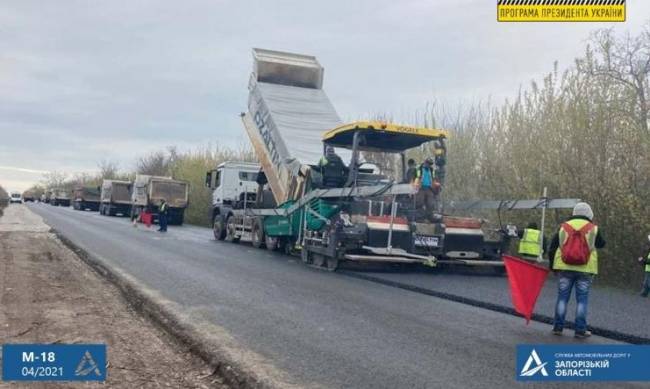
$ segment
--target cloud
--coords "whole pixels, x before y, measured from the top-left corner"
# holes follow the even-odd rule
[[[16,172],[26,173],[33,174],[37,174],[41,175],[47,173],[47,171],[39,170],[28,169],[16,167],[6,166],[0,166],[0,170],[8,170]]]
[[[299,1],[127,1],[93,2],[68,0],[53,2],[27,0],[0,3],[0,144],[0,165],[36,170],[82,171],[95,169],[98,160],[117,160],[124,169],[132,168],[136,154],[170,145],[190,148],[209,143],[236,147],[244,137],[238,113],[246,109],[247,84],[251,66],[251,47],[260,47],[314,54],[325,67],[325,89],[342,117],[349,120],[390,112],[399,121],[413,121],[414,112],[433,100],[449,105],[491,97],[496,102],[514,94],[519,87],[551,70],[555,59],[565,68],[582,52],[590,31],[602,27],[638,31],[650,12],[650,2],[637,1],[628,3],[628,23],[619,24],[585,23],[496,23],[495,0],[401,1],[374,0],[313,2]]]

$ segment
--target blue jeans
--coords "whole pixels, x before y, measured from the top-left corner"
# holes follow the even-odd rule
[[[642,295],[645,297],[647,297],[650,291],[650,272],[646,272],[645,275],[645,277],[643,285]]]
[[[576,307],[575,330],[580,332],[587,330],[587,324],[586,320],[588,307],[588,295],[593,278],[593,274],[571,271],[560,271],[558,274],[558,295],[555,312],[554,328],[562,329],[564,325],[567,307],[571,295],[571,291],[575,284],[577,306]]]

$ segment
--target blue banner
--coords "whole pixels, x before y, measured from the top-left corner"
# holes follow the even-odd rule
[[[557,345],[543,344],[545,345],[517,345],[516,380],[521,381],[650,381],[650,346],[624,345],[569,345],[565,344]]]
[[[54,344],[4,344],[2,348],[2,381],[104,381],[106,377],[106,345],[96,344],[76,344],[72,345]]]

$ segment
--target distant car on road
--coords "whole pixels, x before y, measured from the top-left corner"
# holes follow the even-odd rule
[[[22,196],[21,194],[16,192],[12,192],[10,195],[10,203],[22,203]]]

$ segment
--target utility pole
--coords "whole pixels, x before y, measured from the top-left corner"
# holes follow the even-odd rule
[[[543,191],[542,202],[543,200],[542,213],[540,233],[540,239],[539,243],[540,247],[540,253],[537,259],[538,262],[541,262],[543,258],[544,246],[544,237],[545,217],[546,209],[548,205],[547,192],[547,187],[544,187]]]

